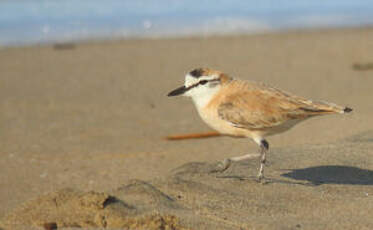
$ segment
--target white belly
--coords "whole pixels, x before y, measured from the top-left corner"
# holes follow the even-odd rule
[[[199,114],[203,121],[211,127],[217,131],[222,134],[235,136],[255,138],[259,136],[263,137],[278,134],[286,131],[290,129],[302,120],[289,120],[282,124],[277,126],[259,130],[252,130],[241,128],[234,127],[231,123],[220,118],[215,110],[207,109],[198,109]]]

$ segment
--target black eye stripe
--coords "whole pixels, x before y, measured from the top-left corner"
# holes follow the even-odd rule
[[[191,89],[200,85],[203,85],[209,82],[213,82],[220,81],[220,79],[212,79],[210,80],[201,80],[201,81],[186,88],[186,92],[187,91]]]

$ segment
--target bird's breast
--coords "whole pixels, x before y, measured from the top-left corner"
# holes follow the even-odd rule
[[[207,106],[203,108],[197,108],[199,114],[203,121],[212,128],[222,134],[234,136],[240,136],[240,137],[244,136],[248,137],[251,136],[250,131],[245,129],[237,128],[233,126],[228,122],[220,118],[217,111],[217,108],[216,108],[212,106]]]

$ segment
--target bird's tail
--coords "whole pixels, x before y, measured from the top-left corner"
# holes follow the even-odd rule
[[[342,114],[351,112],[353,109],[349,107],[344,106],[340,106],[333,103],[322,101],[318,101],[320,102],[312,102],[312,104],[302,109],[303,110],[312,114],[317,115],[329,114],[338,113]]]

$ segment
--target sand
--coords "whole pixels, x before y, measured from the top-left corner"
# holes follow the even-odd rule
[[[0,49],[0,227],[6,229],[27,228],[103,228],[194,229],[373,229],[373,106],[372,102],[373,70],[373,28],[309,31],[298,31],[246,36],[152,40],[132,40]],[[187,71],[200,66],[220,69],[235,77],[265,82],[296,94],[317,100],[322,99],[355,108],[352,114],[322,117],[309,120],[286,133],[268,138],[271,149],[266,170],[269,183],[262,185],[253,180],[259,163],[255,160],[237,163],[224,173],[209,174],[209,169],[222,159],[258,150],[256,144],[249,140],[221,137],[199,140],[167,141],[162,138],[171,134],[211,131],[200,119],[191,101],[186,98],[167,98],[166,93],[183,83],[183,76]],[[67,198],[63,207],[53,206],[51,200]],[[114,220],[103,224],[102,219]]]

